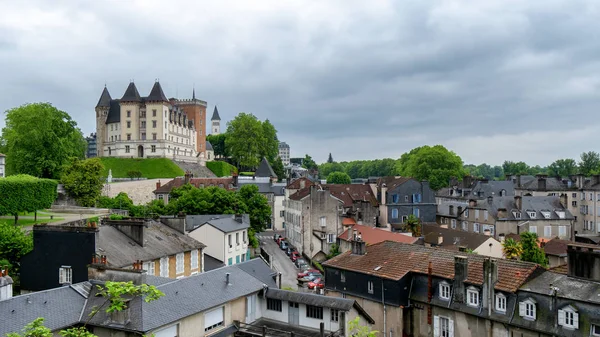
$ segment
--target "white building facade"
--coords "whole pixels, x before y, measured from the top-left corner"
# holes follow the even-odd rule
[[[284,165],[285,166],[290,165],[290,147],[288,144],[284,142],[280,142],[278,148],[279,157],[280,157]]]

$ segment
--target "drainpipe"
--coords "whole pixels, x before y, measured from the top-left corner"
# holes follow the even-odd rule
[[[383,334],[385,337],[386,330],[387,332],[386,325],[386,307],[384,295],[384,287],[383,278],[381,281],[382,291],[382,295],[383,313]]]

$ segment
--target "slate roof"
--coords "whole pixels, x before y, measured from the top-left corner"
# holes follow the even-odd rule
[[[223,214],[219,215],[186,215],[186,231],[192,231],[203,226],[204,225],[209,224],[212,226],[225,233],[246,229],[250,227],[250,220],[248,214],[243,214],[243,219],[242,223],[236,221],[234,214]]]
[[[377,186],[381,188],[384,183],[389,191],[390,190],[396,187],[401,185],[410,180],[414,180],[413,178],[407,177],[385,176],[387,177],[382,177],[377,180]]]
[[[214,151],[213,150],[212,144],[208,141],[206,141],[206,150],[210,151]]]
[[[369,202],[375,207],[379,205],[375,195],[369,185],[350,184],[324,184],[318,186],[324,190],[328,190],[331,194],[333,196],[339,199],[343,202],[345,207],[352,207],[355,201],[360,201]],[[294,200],[301,200],[310,194],[310,186],[298,191],[289,197]]]
[[[152,261],[162,257],[169,256],[183,252],[206,247],[204,244],[167,226],[155,221],[147,221],[147,226],[144,230],[144,248],[138,244],[116,228],[109,225],[104,224],[99,227],[99,235],[96,249],[98,254],[107,256],[107,261],[109,266],[118,267],[130,266],[135,260]]]
[[[153,86],[150,93],[146,98],[146,102],[147,101],[169,102],[165,95],[159,82],[157,81],[156,81]]]
[[[491,181],[478,181],[472,189],[468,197],[479,198],[486,198],[489,196],[500,196],[503,189],[506,193],[506,196],[515,196],[514,185],[511,181]]]
[[[211,121],[215,120],[219,120],[220,121],[221,119],[218,112],[217,106],[215,105],[213,112],[213,114],[211,118]]]
[[[411,272],[423,274],[427,274],[428,264],[431,260],[433,267],[433,275],[448,279],[454,279],[454,256],[466,254],[443,249],[388,241],[386,241],[367,247],[366,255],[354,255],[349,252],[344,253],[324,262],[323,266],[337,268],[375,276],[386,279],[399,280]],[[539,265],[532,263],[512,260],[498,259],[498,283],[494,286],[496,290],[515,292],[535,272],[543,270]],[[468,273],[465,282],[481,286],[483,282],[483,262],[485,257],[474,254],[467,254],[468,262]],[[381,268],[375,270],[376,266]]]
[[[243,263],[235,264],[235,266],[241,269],[261,282],[266,285],[270,287],[277,287],[277,283],[275,279],[278,273],[270,268],[261,258],[257,258],[249,260]]]
[[[263,283],[237,266],[233,265],[194,275],[157,286],[157,288],[166,295],[158,300],[148,303],[139,298],[135,298],[129,302],[130,322],[121,328],[145,333],[184,318],[213,308],[238,298],[259,292],[264,287]],[[93,308],[102,304],[104,298],[95,296],[98,290],[94,288],[87,302],[82,317],[87,317]],[[91,319],[90,325],[103,326],[108,318],[105,311],[101,311]],[[226,283],[226,273],[229,273],[229,284]]]
[[[459,214],[458,213],[458,207],[462,207],[463,210],[469,206],[468,202],[464,201],[465,202],[457,201],[447,201],[443,200],[437,207],[437,215],[448,217],[452,217],[457,218]],[[451,216],[449,206],[453,206],[453,213]]]
[[[106,86],[105,86],[103,90],[100,98],[96,106],[97,107],[110,107],[110,104],[112,99],[110,95]]]
[[[439,236],[442,236],[443,240],[442,244],[439,246],[445,249],[456,250],[460,247],[464,247],[470,249],[476,249],[490,239],[494,239],[490,236],[487,236],[483,234],[469,232],[458,230],[443,228],[438,225],[427,225],[422,225],[422,230],[426,243],[438,245],[438,242]]]
[[[265,157],[263,157],[261,162],[259,166],[256,170],[255,175],[257,177],[275,177],[276,179],[277,175],[274,172],[271,166]]]
[[[225,264],[221,261],[205,253],[204,256],[204,270],[207,271],[213,270],[218,268],[225,267]]]
[[[233,186],[234,180],[232,177],[228,177],[224,178],[191,178],[189,183],[198,188],[205,187],[220,187],[230,191],[235,190],[235,186]],[[186,180],[182,177],[178,177],[162,185],[157,189],[152,192],[158,194],[168,194],[175,188],[183,186]]]
[[[285,184],[281,184],[268,182],[254,182],[251,180],[248,181],[244,180],[239,180],[239,184],[238,189],[239,189],[245,185],[254,185],[258,187],[260,193],[264,194],[268,193],[272,193],[277,196],[283,196],[285,193]]]
[[[138,91],[134,83],[135,82],[130,82],[122,98],[121,99],[122,102],[141,102],[142,100]]]
[[[569,277],[567,275],[551,272],[546,272],[524,284],[520,289],[521,290],[544,295],[551,296],[551,289],[549,285],[558,288],[557,297],[585,302],[590,302],[596,304],[600,304],[600,283],[584,279]]]
[[[110,106],[106,122],[106,124],[115,123],[121,122],[120,121],[120,100],[118,99],[114,99],[110,101]]]
[[[507,196],[505,197],[493,197],[491,205],[485,200],[478,202],[476,209],[477,208],[487,208],[492,216],[499,220],[556,220],[562,219],[557,215],[556,211],[562,211],[566,213],[564,219],[569,220],[573,220],[574,218],[570,211],[560,204],[560,198],[556,196],[522,196],[521,218],[515,218],[513,211],[518,211],[514,196]],[[507,217],[498,219],[498,210],[504,208],[507,212]],[[542,213],[542,211],[550,211],[550,219],[546,219]],[[527,212],[529,211],[536,212],[535,218],[531,218]]]
[[[538,177],[530,176],[521,176],[521,186],[517,188],[522,190],[541,191],[565,191],[578,190],[576,183],[569,179],[565,179],[554,177],[547,177],[543,178],[545,181],[545,188],[540,188]]]
[[[53,331],[67,327],[79,322],[82,310],[87,299],[72,287],[66,286],[17,296],[7,300],[0,301],[0,336],[4,336],[8,333],[13,332],[20,332],[28,324],[40,316],[45,318],[44,325]]]
[[[419,239],[417,238],[408,236],[403,234],[391,232],[389,231],[364,225],[354,224],[338,236],[339,240],[351,241],[354,229],[361,234],[362,239],[367,245],[371,245],[379,243],[385,241],[390,241],[401,242],[410,244],[414,244]]]

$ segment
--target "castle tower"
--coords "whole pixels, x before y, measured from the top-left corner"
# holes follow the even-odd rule
[[[212,135],[216,135],[220,134],[220,123],[221,119],[218,112],[217,106],[215,104],[215,106],[212,117],[211,118],[211,133]]]
[[[192,99],[177,99],[176,104],[184,111],[187,116],[188,120],[193,120],[194,127],[196,132],[196,152],[200,153],[204,153],[206,150],[206,139],[205,126],[204,124],[206,120],[206,108],[207,102],[197,99],[195,95],[195,89],[193,89]]]
[[[112,98],[111,97],[105,85],[100,98],[95,108],[96,114],[96,127],[97,155],[99,157],[104,157],[103,149],[103,145],[107,138],[106,127],[106,122],[108,115]]]

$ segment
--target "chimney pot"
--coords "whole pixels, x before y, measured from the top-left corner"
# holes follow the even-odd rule
[[[230,273],[226,273],[226,285],[230,285]]]
[[[161,186],[161,181],[159,180],[156,184],[156,189],[159,189]]]

